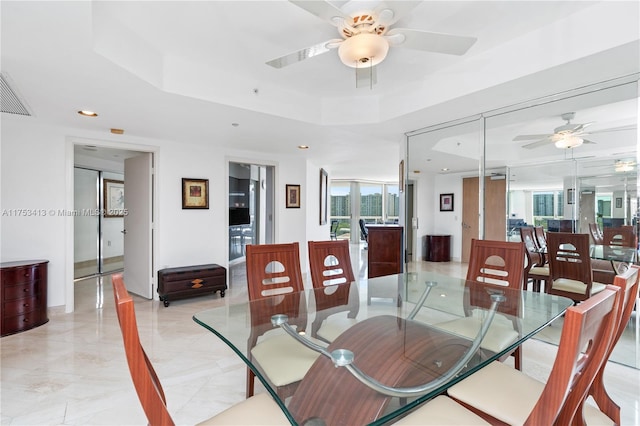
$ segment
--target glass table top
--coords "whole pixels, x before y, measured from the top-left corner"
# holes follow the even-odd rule
[[[293,424],[324,424],[329,425],[384,424],[436,395],[491,362],[506,357],[518,346],[561,315],[573,303],[570,299],[539,293],[509,289],[500,285],[484,284],[427,272],[408,273],[367,279],[357,282],[267,297],[255,301],[228,305],[199,312],[192,318],[220,338],[257,372],[258,377],[280,405]],[[293,365],[299,350],[313,350],[316,357],[291,397],[283,401],[277,397],[274,388],[264,380],[262,367],[257,359],[260,345],[265,345],[271,339],[291,339],[279,356],[284,365]]]

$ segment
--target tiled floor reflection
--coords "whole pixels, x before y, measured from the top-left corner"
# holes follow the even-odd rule
[[[106,277],[76,282],[76,312],[51,314],[49,323],[32,330],[0,339],[1,361],[1,425],[143,425],[147,424],[130,379],[115,311],[110,279]],[[136,299],[136,309],[142,342],[157,371],[165,389],[169,410],[178,425],[196,424],[244,398],[245,380],[245,366],[225,344],[192,320],[192,315],[197,311],[246,299],[246,282],[243,263],[230,268],[230,287],[224,299],[218,294],[202,297],[175,301],[166,309],[161,302]],[[612,396],[622,407],[623,425],[640,424],[640,371],[610,363],[606,371],[606,382]],[[524,347],[524,368],[527,373],[540,378],[546,377],[555,355],[555,346],[531,339]],[[425,268],[460,276],[465,276],[466,265],[453,262],[447,263],[420,262],[410,265],[410,269]],[[355,245],[352,254],[355,273],[361,278],[366,275],[366,251]]]

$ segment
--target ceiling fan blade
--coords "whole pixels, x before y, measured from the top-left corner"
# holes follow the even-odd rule
[[[462,36],[430,32],[418,30],[396,28],[390,30],[385,37],[390,44],[418,50],[455,55],[464,55],[469,49],[478,39],[474,37]]]
[[[553,142],[550,139],[546,138],[544,139],[540,140],[522,146],[522,148],[531,149],[537,148]]]
[[[326,1],[290,0],[288,1],[312,14],[330,23],[335,26],[338,26],[341,22],[346,20],[346,22],[351,23],[351,17],[345,14],[338,8],[332,4]]]
[[[586,144],[596,144],[596,142],[590,140],[584,139],[583,138],[583,143]]]
[[[266,64],[279,69],[284,67],[327,52],[338,45],[343,40],[330,40],[300,50],[266,62]]]
[[[422,0],[418,1],[382,1],[379,6],[375,8],[375,15],[378,16],[378,23],[383,25],[390,26],[409,14],[413,9],[423,2]]]
[[[553,136],[549,134],[534,134],[530,135],[519,135],[515,137],[514,137],[513,141],[519,141],[530,140],[547,138],[551,136]]]
[[[356,88],[370,88],[377,83],[377,65],[372,67],[356,68]]]
[[[635,125],[626,125],[628,126],[623,126],[611,128],[597,130],[586,132],[589,134],[594,134],[601,133],[610,132],[621,131],[634,130],[638,127]]]

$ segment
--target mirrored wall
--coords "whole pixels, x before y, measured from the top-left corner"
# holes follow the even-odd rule
[[[596,223],[601,228],[617,225],[634,225],[637,233],[639,212],[638,205],[638,74],[530,101],[499,110],[480,112],[477,116],[423,129],[407,134],[406,158],[409,181],[416,184],[413,216],[419,218],[421,225],[413,239],[419,241],[430,233],[452,235],[452,259],[464,262],[469,259],[465,249],[471,238],[482,238],[519,240],[519,226],[541,226],[548,230],[567,230],[580,233],[589,233],[589,223]],[[631,323],[611,359],[640,369],[640,338],[634,314]],[[454,194],[454,209],[443,211],[438,203],[442,194]],[[545,338],[552,342],[558,337],[551,334]]]

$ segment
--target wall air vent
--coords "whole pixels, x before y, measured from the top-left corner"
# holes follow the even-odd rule
[[[32,115],[13,89],[12,89],[6,76],[2,73],[0,73],[0,82],[1,86],[0,99],[1,112],[6,113],[26,116],[30,116]]]

